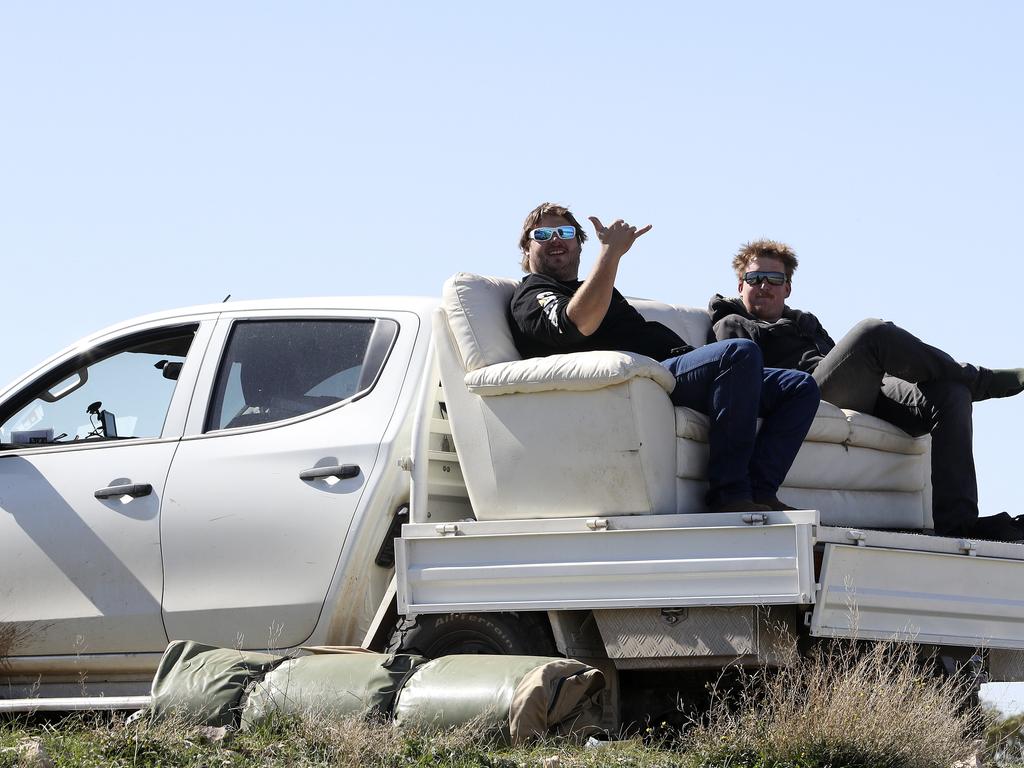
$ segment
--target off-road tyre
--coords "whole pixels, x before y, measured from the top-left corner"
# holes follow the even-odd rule
[[[556,656],[557,654],[546,615],[533,613],[453,613],[445,614],[421,615],[411,619],[400,619],[391,635],[387,649],[389,653],[414,653],[430,658],[461,654],[490,654]]]

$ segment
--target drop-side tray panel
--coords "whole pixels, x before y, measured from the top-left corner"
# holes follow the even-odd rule
[[[925,643],[1024,649],[1024,605],[1020,585],[1024,583],[1024,546],[890,533],[848,531],[821,528],[818,540],[838,542],[862,534],[869,546],[827,543],[824,550],[819,590],[811,622],[811,635],[820,636],[910,640]]]
[[[407,524],[396,543],[399,611],[404,614],[479,611],[536,610],[670,606],[805,604],[813,600],[813,533],[817,512],[770,513],[764,525],[745,525],[742,515],[664,515],[510,521],[475,521],[441,525]]]

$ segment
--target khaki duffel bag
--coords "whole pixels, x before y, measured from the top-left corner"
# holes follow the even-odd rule
[[[173,641],[166,648],[153,680],[151,692],[152,722],[158,722],[169,717],[178,718],[190,724],[214,726],[237,726],[241,711],[241,701],[246,689],[276,666],[285,661],[284,657],[269,654],[213,647],[190,641]]]
[[[359,713],[390,715],[396,694],[405,680],[416,667],[426,661],[422,657],[405,654],[350,653],[306,656],[288,660],[278,666],[253,687],[244,705],[241,726],[248,727],[275,715],[294,715],[335,718]]]
[[[578,661],[563,658],[493,655],[453,655],[432,660],[415,669],[401,688],[394,709],[395,721],[399,728],[422,730],[445,729],[472,723],[490,736],[506,743],[519,744],[538,736],[586,732],[597,728],[601,718],[601,696],[605,679],[600,671]]]

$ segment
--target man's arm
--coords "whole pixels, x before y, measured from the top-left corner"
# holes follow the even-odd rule
[[[802,312],[798,324],[801,331],[812,337],[819,352],[823,355],[830,351],[835,347],[835,342],[823,327],[818,319],[812,314],[808,312]]]
[[[714,336],[708,341],[719,341],[740,338],[750,339],[760,344],[763,328],[755,321],[748,320],[736,313],[722,318],[713,325],[709,336]]]
[[[569,302],[566,314],[582,335],[589,336],[596,332],[609,308],[620,258],[629,250],[636,239],[650,230],[653,225],[647,225],[639,230],[620,219],[605,228],[598,218],[591,216],[589,220],[593,223],[598,238],[603,245],[591,272]]]

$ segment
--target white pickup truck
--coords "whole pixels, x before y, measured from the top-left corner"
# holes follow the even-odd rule
[[[701,414],[671,407],[664,368],[635,354],[596,353],[518,360],[504,317],[514,281],[459,273],[445,285],[442,300],[398,297],[239,302],[159,313],[106,329],[57,354],[0,392],[0,695],[132,694],[145,690],[167,641],[179,638],[250,649],[286,649],[304,645],[355,645],[443,653],[559,653],[593,662],[623,692],[678,685],[697,670],[781,663],[786,647],[826,636],[915,641],[963,662],[981,648],[990,680],[1024,680],[1024,545],[929,537],[928,438],[916,440],[873,418],[823,405],[780,496],[804,508],[797,512],[708,514],[702,504],[707,428]],[[702,344],[708,318],[700,311],[637,300],[640,311]]]

